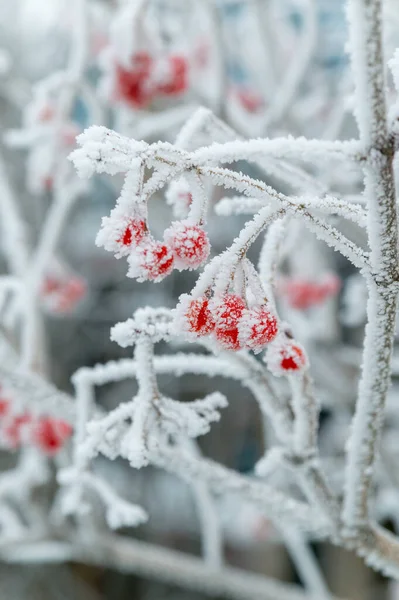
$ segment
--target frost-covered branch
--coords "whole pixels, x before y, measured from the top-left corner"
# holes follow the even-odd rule
[[[392,161],[394,153],[393,140],[388,131],[386,110],[384,58],[382,36],[382,4],[380,0],[350,0],[348,7],[351,37],[351,53],[356,86],[357,118],[362,143],[367,153],[365,165],[365,192],[368,204],[369,218],[368,228],[372,274],[368,279],[368,320],[364,344],[363,368],[352,431],[348,446],[348,462],[346,474],[346,493],[343,517],[348,529],[355,531],[367,523],[369,515],[369,497],[377,448],[390,376],[390,360],[395,326],[398,288],[399,281],[396,196]]]

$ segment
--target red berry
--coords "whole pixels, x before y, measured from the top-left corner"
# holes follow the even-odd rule
[[[313,281],[297,278],[293,278],[282,281],[279,286],[279,291],[286,299],[289,305],[299,310],[305,310],[322,303],[328,298],[337,294],[340,287],[340,279],[334,275],[332,275],[324,278],[324,281]]]
[[[31,415],[28,413],[24,413],[13,417],[9,420],[7,420],[6,425],[3,431],[3,437],[6,443],[9,448],[15,448],[19,447],[24,440],[27,429],[31,425],[32,419]]]
[[[137,245],[141,243],[147,234],[147,225],[145,221],[141,219],[131,219],[126,226],[121,236],[118,238],[117,243],[124,247],[130,247],[132,244]]]
[[[243,89],[238,91],[238,97],[243,107],[249,112],[253,113],[259,110],[262,105],[262,99],[257,93],[250,90]]]
[[[153,62],[151,56],[145,52],[138,52],[132,57],[130,70],[120,65],[116,65],[116,93],[118,98],[138,108],[142,108],[146,106],[151,102],[153,93],[152,86],[150,83],[150,78]]]
[[[216,325],[215,329],[216,337],[221,346],[227,349],[236,350],[240,349],[242,347],[239,339],[239,329],[238,329],[240,320],[246,307],[244,300],[240,296],[232,294],[226,294],[216,306]]]
[[[131,269],[129,274],[142,280],[160,281],[172,272],[174,265],[174,259],[173,254],[168,245],[152,240],[146,244],[137,248],[137,252],[129,258]]]
[[[43,178],[42,183],[43,188],[47,191],[51,191],[53,188],[54,181],[52,177],[50,176]]]
[[[194,269],[199,267],[208,257],[210,250],[210,244],[206,233],[203,228],[198,225],[192,225],[182,221],[175,221],[165,233],[165,240],[171,248],[175,258],[175,267],[180,270],[187,269]]]
[[[55,115],[55,111],[54,106],[49,105],[51,104],[47,104],[43,106],[38,115],[38,120],[42,122],[46,122],[49,121],[53,119]]]
[[[276,375],[288,374],[303,371],[308,365],[308,360],[304,349],[301,344],[287,338],[283,338],[275,343],[273,343],[269,346],[266,358],[269,369]]]
[[[53,455],[57,453],[66,441],[72,434],[73,429],[66,421],[59,419],[54,419],[50,417],[43,417],[38,420],[33,429],[32,436],[32,443],[35,445],[47,455]]]
[[[183,316],[185,320],[184,329],[188,331],[196,334],[199,336],[203,336],[209,334],[214,330],[215,322],[212,314],[209,308],[209,300],[203,296],[199,298],[189,300],[188,303],[183,303]]]
[[[270,312],[266,306],[250,309],[246,309],[243,313],[239,326],[239,336],[240,342],[248,348],[259,351],[276,337],[278,330],[278,325],[276,317]]]
[[[281,351],[281,368],[286,371],[297,371],[301,369],[306,366],[306,357],[304,351],[301,346],[292,342],[288,347]]]
[[[188,66],[185,57],[174,55],[168,58],[169,66],[171,73],[169,81],[163,82],[157,86],[158,91],[166,95],[176,95],[180,94],[186,90],[188,86]]]
[[[0,397],[0,418],[1,418],[5,417],[8,413],[10,409],[10,401],[2,397]]]
[[[46,296],[49,295],[59,292],[62,288],[62,284],[61,280],[51,276],[46,276],[43,281],[41,291],[42,294]]]
[[[65,281],[58,295],[56,304],[54,308],[58,312],[64,313],[73,310],[78,303],[86,294],[87,288],[84,280],[78,277],[72,277]]]

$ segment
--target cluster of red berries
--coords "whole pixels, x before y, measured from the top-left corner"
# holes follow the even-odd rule
[[[190,269],[195,269],[205,262],[209,254],[210,246],[206,232],[200,225],[187,221],[175,221],[165,232],[163,241],[157,241],[152,237],[144,220],[138,218],[129,220],[124,229],[117,239],[118,253],[123,254],[129,254],[129,275],[142,281],[144,280],[159,281],[171,273],[174,268],[179,270]]]
[[[276,375],[288,374],[302,371],[309,365],[304,348],[284,331],[279,331],[279,322],[266,303],[249,309],[241,296],[230,293],[218,298],[202,296],[195,298],[185,294],[181,296],[176,311],[176,319],[177,327],[191,337],[196,338],[210,335],[214,336],[222,348],[235,351],[243,349],[248,349],[259,352],[267,345],[266,361],[270,370]]]
[[[205,296],[194,298],[187,295],[181,296],[179,305],[176,310],[179,323],[184,331],[197,337],[213,334],[222,348],[236,351],[245,348],[260,352],[263,347],[274,339],[278,332],[278,324],[277,319],[270,310],[267,304],[260,306],[248,308],[243,298],[236,294],[227,294],[221,297],[209,299]]]
[[[87,287],[85,281],[81,278],[77,276],[65,277],[50,275],[44,278],[41,288],[41,296],[43,304],[48,311],[59,314],[65,314],[73,311],[76,306],[85,296],[87,291]]]
[[[17,449],[24,445],[30,445],[35,447],[48,456],[53,456],[62,448],[73,432],[72,427],[64,420],[46,416],[41,416],[35,417],[27,411],[20,413],[14,413],[12,409],[12,404],[9,399],[2,396],[0,398],[0,441],[7,449]]]
[[[136,108],[146,108],[158,95],[171,96],[176,96],[185,92],[188,86],[188,62],[182,55],[171,55],[165,58],[155,59],[147,52],[141,51],[132,56],[129,68],[116,64],[116,85],[115,94],[117,98]]]
[[[280,280],[277,287],[278,291],[286,300],[289,305],[299,310],[305,310],[317,305],[323,304],[328,298],[334,296],[339,292],[341,285],[340,279],[335,274],[329,274],[321,281],[313,281],[300,278],[288,278]]]

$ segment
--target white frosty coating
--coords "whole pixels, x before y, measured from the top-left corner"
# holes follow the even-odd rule
[[[145,151],[148,146],[145,142],[136,142],[120,135],[105,127],[101,126],[93,126],[88,128],[81,134],[77,137],[76,141],[82,148],[74,150],[69,157],[73,163],[79,176],[83,178],[91,177],[95,173],[106,173],[110,175],[129,171],[133,159],[137,157],[141,152]]]
[[[368,227],[371,265],[373,275],[367,278],[369,291],[362,371],[356,408],[350,437],[348,441],[343,518],[349,535],[357,532],[369,523],[369,496],[372,485],[373,465],[382,424],[384,407],[390,379],[390,358],[395,327],[397,301],[398,261],[397,219],[395,185],[392,168],[393,148],[387,125],[384,63],[382,33],[382,4],[380,0],[351,0],[348,4],[348,16],[351,34],[350,38],[351,56],[356,86],[356,114],[362,143],[368,151],[365,166],[365,194],[368,203],[369,215]],[[398,549],[388,548],[391,553]]]
[[[245,276],[246,290],[246,297],[248,306],[250,307],[263,305],[268,302],[267,294],[257,271],[251,261],[247,258],[242,261],[243,272]]]
[[[227,196],[220,199],[214,208],[215,214],[219,216],[226,216],[242,214],[253,214],[257,212],[262,208],[263,204],[261,200],[254,198],[250,198],[246,196]]]
[[[104,504],[106,509],[105,515],[109,528],[116,529],[123,527],[135,527],[147,521],[148,516],[144,510],[140,507],[132,504],[120,498],[108,484],[102,479],[88,472],[80,472],[72,467],[59,472],[58,477],[59,483],[67,488],[69,502],[64,505],[65,514],[69,515],[80,512],[81,494],[80,487],[86,488],[91,490],[98,495]],[[74,487],[77,493],[73,494]],[[72,489],[68,491],[68,486]]]
[[[190,171],[185,174],[189,185],[192,197],[192,201],[190,206],[188,219],[195,223],[205,224],[207,215],[208,197],[206,193],[204,184],[201,177],[196,173]]]
[[[192,198],[189,184],[185,176],[171,182],[166,191],[165,196],[167,203],[172,207],[174,216],[178,218],[186,218],[188,214],[190,205]]]
[[[110,217],[103,217],[101,228],[96,237],[96,244],[103,247],[107,250],[115,253],[116,258],[129,254],[132,249],[128,246],[124,246],[117,241],[122,237],[127,226],[131,220],[142,220],[146,221],[147,215],[147,209],[146,204],[141,198],[141,194],[143,182],[144,168],[143,162],[138,158],[132,160],[131,168],[127,174],[119,198],[117,199],[116,206],[111,212]]]
[[[388,62],[392,75],[395,87],[397,92],[399,92],[399,49],[398,47],[395,51],[393,56]]]
[[[88,423],[85,439],[78,449],[79,462],[86,464],[100,452],[110,458],[121,456],[127,459],[133,467],[138,469],[149,464],[153,460],[152,455],[159,444],[167,435],[178,436],[183,434],[193,438],[206,434],[210,428],[210,424],[220,419],[219,411],[227,405],[227,400],[222,394],[215,392],[202,399],[186,403],[182,403],[162,396],[152,400],[142,395],[137,396],[133,401],[119,406],[102,419]]]
[[[168,338],[170,334],[170,329],[172,321],[171,312],[163,308],[154,309],[149,307],[136,310],[134,318],[128,320],[122,323],[119,323],[112,328],[111,333],[111,340],[116,341],[120,346],[125,347],[132,346],[141,338],[143,334],[148,336],[155,342]]]
[[[130,67],[131,57],[138,48],[137,47],[140,41],[140,22],[139,20],[145,7],[147,0],[139,0],[133,3],[124,3],[117,12],[111,24],[110,31],[110,39],[114,50],[119,60],[126,68]]]
[[[362,147],[359,142],[354,140],[342,142],[338,141],[333,142],[318,140],[309,140],[305,138],[295,138],[290,135],[284,138],[264,139],[256,139],[244,141],[237,140],[222,144],[214,143],[207,147],[199,149],[193,153],[194,164],[208,164],[229,163],[241,160],[265,157],[269,155],[275,158],[281,158],[323,163],[327,161],[355,159],[361,155]]]
[[[259,276],[262,284],[264,286],[267,297],[272,307],[276,310],[274,289],[279,257],[280,248],[285,235],[288,217],[283,217],[270,225],[265,235],[264,242],[260,253],[258,265]]]

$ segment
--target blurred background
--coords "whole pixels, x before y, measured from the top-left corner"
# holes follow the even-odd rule
[[[40,238],[42,226],[56,197],[59,182],[70,182],[76,177],[66,158],[75,145],[75,136],[90,124],[100,124],[137,139],[174,141],[182,125],[198,106],[207,106],[242,137],[290,135],[329,139],[357,137],[352,111],[352,82],[345,46],[347,31],[343,0],[148,0],[144,2],[86,0],[86,29],[82,35],[78,15],[79,2],[68,0],[4,0],[0,5],[0,149],[9,182],[17,199],[32,247]],[[190,291],[196,274],[175,272],[161,283],[138,283],[126,277],[126,264],[94,245],[101,218],[112,210],[123,180],[103,176],[82,185],[69,210],[51,262],[47,264],[39,294],[45,331],[39,369],[61,389],[73,394],[71,376],[78,368],[132,355],[109,340],[110,326],[127,318],[141,305],[175,307],[179,294]],[[317,393],[322,405],[320,443],[327,470],[336,489],[341,490],[344,445],[355,399],[365,317],[365,288],[352,266],[309,234],[300,223],[293,221],[283,242],[278,308],[309,352]],[[0,598],[29,599],[201,599],[201,593],[115,570],[78,564],[21,566],[0,564]],[[191,494],[186,484],[152,468],[133,471],[126,462],[99,460],[96,467],[124,498],[140,503],[151,515],[147,525],[120,533],[197,555],[200,548],[199,524]],[[226,394],[230,403],[221,420],[200,442],[203,453],[242,473],[250,473],[267,445],[258,406],[247,390],[225,379],[166,375],[160,379],[166,394],[183,401],[201,397],[215,388]],[[278,531],[250,505],[226,496],[216,499],[225,541],[225,557],[229,564],[283,580],[301,583],[301,576],[284,541],[283,530]],[[399,588],[368,569],[354,555],[309,538],[310,546],[334,595],[353,600],[399,599]],[[398,534],[399,498],[396,490],[399,356],[395,354],[385,442],[390,466],[378,478],[376,518]],[[330,165],[313,167],[311,174],[332,190],[361,204],[362,176],[355,169]],[[209,221],[209,234],[215,256],[228,246],[247,220],[245,216],[213,217]],[[132,397],[136,384],[129,380],[97,388],[96,401],[107,410]],[[399,6],[395,0],[386,3],[386,45],[389,58],[399,43]],[[150,205],[150,223],[155,235],[160,234],[174,216],[161,194]],[[264,172],[249,163],[239,163],[238,168],[284,192],[290,191],[280,173]],[[16,461],[15,453],[2,452],[1,462],[5,470]],[[347,234],[363,245],[362,232],[352,225]],[[73,73],[80,69],[78,86],[73,79],[65,84],[65,72]],[[8,272],[6,252],[0,256],[0,271]],[[218,189],[211,192],[214,205],[225,193]],[[252,257],[256,259],[260,247],[254,247]],[[213,136],[198,143],[210,145]],[[135,58],[127,68],[126,56]],[[4,217],[0,229],[8,227]],[[59,116],[63,98],[66,106]],[[131,11],[135,3],[139,16]],[[322,287],[327,280],[336,284]],[[184,213],[184,194],[180,199]]]

